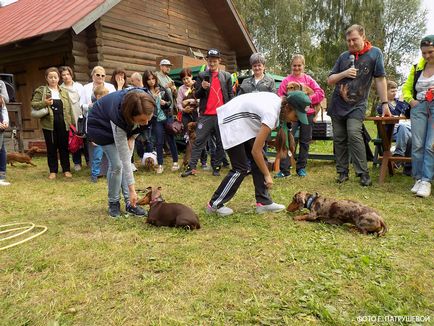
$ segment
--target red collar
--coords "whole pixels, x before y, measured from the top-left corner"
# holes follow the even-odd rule
[[[354,55],[355,55],[355,60],[358,60],[358,56],[363,54],[367,52],[372,48],[372,44],[368,41],[366,41],[364,45],[364,47],[361,51],[351,52],[350,53]]]

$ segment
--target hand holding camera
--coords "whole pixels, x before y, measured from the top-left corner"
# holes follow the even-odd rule
[[[204,76],[204,81],[203,79],[201,86],[203,87],[201,88],[208,89],[210,86],[210,81],[209,76]]]
[[[52,96],[47,94],[45,98],[45,104],[48,106],[52,106],[53,104],[53,99],[50,97]]]

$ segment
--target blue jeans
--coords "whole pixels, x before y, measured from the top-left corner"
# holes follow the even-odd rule
[[[411,145],[411,125],[406,122],[407,123],[397,124],[396,132],[395,130],[392,139],[396,139],[396,145],[394,153],[396,155],[402,156],[406,156],[406,152],[409,142]]]
[[[4,144],[4,133],[2,132],[0,132],[0,179],[3,179],[3,181],[6,177],[6,171],[7,159],[6,152]]]
[[[91,145],[93,147],[91,159],[91,176],[97,177],[100,175],[101,169],[101,163],[103,155],[103,151],[102,147],[98,145],[97,146]]]
[[[126,179],[123,175],[122,167],[122,163],[120,159],[118,151],[115,144],[111,144],[109,145],[99,146],[107,157],[108,161],[107,181],[108,185],[108,199],[109,203],[119,202],[120,198],[120,193],[121,189],[124,197],[125,203],[129,203],[129,192],[127,183]]]
[[[165,133],[164,123],[167,122],[173,121],[173,117],[171,117],[164,121],[156,121],[156,119],[153,121],[152,130],[155,136],[157,156],[158,165],[163,165],[163,148],[166,138],[169,146],[173,162],[178,162],[178,154],[175,140],[174,135],[170,135]]]
[[[429,102],[423,101],[411,109],[412,147],[412,171],[413,177],[417,180],[432,182],[434,173],[434,151],[433,147],[434,139],[434,117],[433,119],[434,111],[434,102]]]

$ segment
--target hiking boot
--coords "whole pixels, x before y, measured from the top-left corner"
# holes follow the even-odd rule
[[[126,204],[126,209],[127,213],[130,213],[135,215],[138,216],[146,217],[147,216],[147,212],[141,207],[137,205],[138,206],[134,207],[129,203]]]
[[[120,210],[120,203],[118,202],[112,202],[114,203],[109,202],[109,209],[108,207],[109,215],[114,218],[115,218],[119,217],[121,213]]]
[[[301,177],[306,177],[307,175],[306,171],[304,170],[306,169],[300,169],[298,170],[297,171],[297,175]]]
[[[208,203],[206,210],[208,214],[216,214],[223,217],[226,216],[233,214],[233,210],[231,208],[223,206],[219,208],[214,208]]]
[[[213,176],[220,176],[220,172],[219,172],[221,168],[219,167],[221,166],[217,166],[213,168],[213,173],[212,171]]]
[[[290,176],[290,173],[287,173],[287,174],[281,171],[279,171],[275,176],[274,174],[274,178],[277,179],[286,178]]]
[[[422,180],[417,180],[411,190],[412,193],[416,194],[419,190]]]
[[[270,213],[283,211],[285,208],[285,206],[280,204],[274,203],[267,205],[265,205],[258,203],[256,205],[256,213],[259,214]]]
[[[178,162],[174,162],[171,169],[173,171],[178,171],[180,167],[179,166]]]
[[[341,172],[336,179],[337,184],[338,183],[342,183],[350,179],[349,178],[349,177],[347,172]]]
[[[163,165],[158,165],[158,167],[156,171],[157,174],[162,174],[164,170],[164,169]]]
[[[427,181],[421,181],[420,184],[419,188],[416,194],[417,196],[422,197],[429,197],[431,193],[431,183]]]
[[[360,175],[360,185],[365,186],[363,187],[370,186],[372,185],[372,181],[368,173],[364,173]]]
[[[189,165],[186,170],[182,173],[181,172],[181,177],[187,177],[191,175],[195,175],[196,174],[196,170],[191,168]]]

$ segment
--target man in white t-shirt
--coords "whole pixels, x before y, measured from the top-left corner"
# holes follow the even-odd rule
[[[232,168],[223,180],[208,203],[207,212],[223,216],[231,215],[234,210],[224,206],[235,194],[241,184],[249,169],[249,161],[251,166],[251,171],[255,188],[256,208],[256,213],[278,212],[285,209],[284,205],[277,204],[272,201],[268,189],[273,185],[273,180],[268,169],[263,150],[265,142],[272,130],[281,124],[291,121],[299,121],[304,124],[308,124],[305,108],[310,105],[310,99],[304,92],[295,91],[282,98],[273,93],[265,92],[249,93],[238,96],[217,109],[218,122],[223,146],[227,152],[231,161]]]

